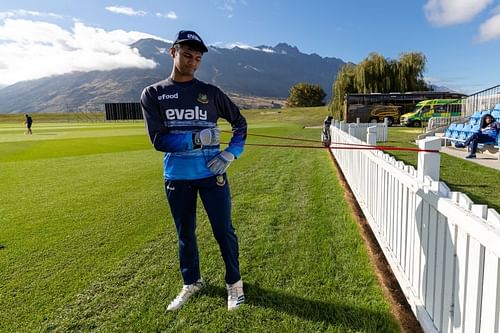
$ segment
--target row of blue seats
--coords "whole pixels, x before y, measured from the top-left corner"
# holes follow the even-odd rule
[[[484,111],[478,111],[473,114],[470,118],[469,120],[469,124],[474,125],[480,125],[480,122],[483,116],[487,114],[491,114],[496,120],[496,121],[500,121],[500,108],[500,104],[496,104],[498,105],[494,108],[498,107],[499,109],[496,109]]]
[[[497,104],[493,110],[481,111],[475,112],[469,119],[468,123],[458,123],[460,124],[452,123],[447,129],[444,136],[445,140],[449,140],[452,142],[463,142],[474,133],[479,132],[481,123],[483,118],[486,114],[491,114],[496,121],[500,122],[500,104]],[[491,144],[496,146],[500,146],[500,135],[498,135],[495,141],[490,142],[482,144]]]

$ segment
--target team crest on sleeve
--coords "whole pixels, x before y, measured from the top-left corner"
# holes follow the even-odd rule
[[[207,94],[199,93],[197,99],[197,101],[203,104],[207,104],[209,102],[208,99],[208,98]]]

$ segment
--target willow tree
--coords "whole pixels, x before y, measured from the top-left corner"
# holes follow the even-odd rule
[[[371,53],[369,56],[356,66],[356,82],[357,92],[362,93],[380,92],[390,90],[391,86],[391,78],[390,71],[391,73],[390,63],[387,59],[377,53]]]
[[[385,93],[399,91],[399,92],[428,90],[423,78],[423,74],[425,70],[426,59],[423,53],[416,53],[412,52],[401,54],[398,60],[387,59],[377,53],[372,53],[357,65],[348,64],[342,67],[339,71],[333,86],[333,98],[328,107],[336,119],[342,119],[343,100],[346,93]]]
[[[398,84],[396,92],[397,91],[403,92],[408,91],[413,91],[426,90],[426,86],[425,82],[423,78],[423,73],[425,69],[426,59],[424,53],[403,53],[400,57],[396,65],[397,66],[398,80],[395,82]]]
[[[356,66],[353,64],[346,64],[340,68],[335,81],[333,85],[332,94],[333,98],[329,106],[329,108],[333,115],[337,119],[341,119],[342,117],[343,102],[344,96],[347,93],[355,92],[356,90],[355,84]]]

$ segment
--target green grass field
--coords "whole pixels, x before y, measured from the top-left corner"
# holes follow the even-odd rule
[[[210,287],[175,313],[166,313],[166,307],[182,286],[177,259],[177,238],[164,196],[162,178],[162,155],[151,148],[142,123],[96,124],[61,123],[40,123],[34,116],[33,136],[24,136],[22,124],[14,122],[0,124],[0,245],[0,332],[69,331],[141,332],[169,331],[174,332],[288,332],[399,332],[399,326],[392,314],[368,258],[367,251],[347,205],[328,153],[324,150],[247,147],[243,156],[232,165],[229,172],[233,202],[233,220],[240,242],[240,261],[248,302],[235,312],[226,312],[223,263],[203,209],[198,209],[198,234],[202,272]],[[319,139],[320,130],[302,127],[321,124],[326,112],[323,108],[276,111],[246,111],[250,132]],[[278,140],[250,137],[248,143],[284,143]]]
[[[473,163],[469,161],[442,153],[441,158],[440,180],[446,183],[452,191],[456,191],[466,193],[476,204],[485,204],[499,212],[500,212],[500,171]],[[389,135],[389,141],[383,144],[392,146],[411,147],[415,147],[415,138],[421,133],[420,129],[401,127],[390,128]],[[417,154],[412,152],[396,151],[390,151],[389,153],[407,164],[417,167]]]

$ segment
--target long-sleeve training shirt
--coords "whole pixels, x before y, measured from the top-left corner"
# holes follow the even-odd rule
[[[237,158],[242,154],[247,132],[247,124],[239,109],[219,88],[196,79],[186,82],[176,82],[169,78],[144,88],[141,97],[141,105],[147,130],[151,141],[156,150],[164,152],[164,180],[187,180],[207,178],[215,175],[207,167],[207,162],[220,153],[220,145],[198,147],[194,145],[193,140],[194,134],[203,129],[216,127],[218,118],[223,118],[231,124],[233,135],[226,150],[230,152]]]

